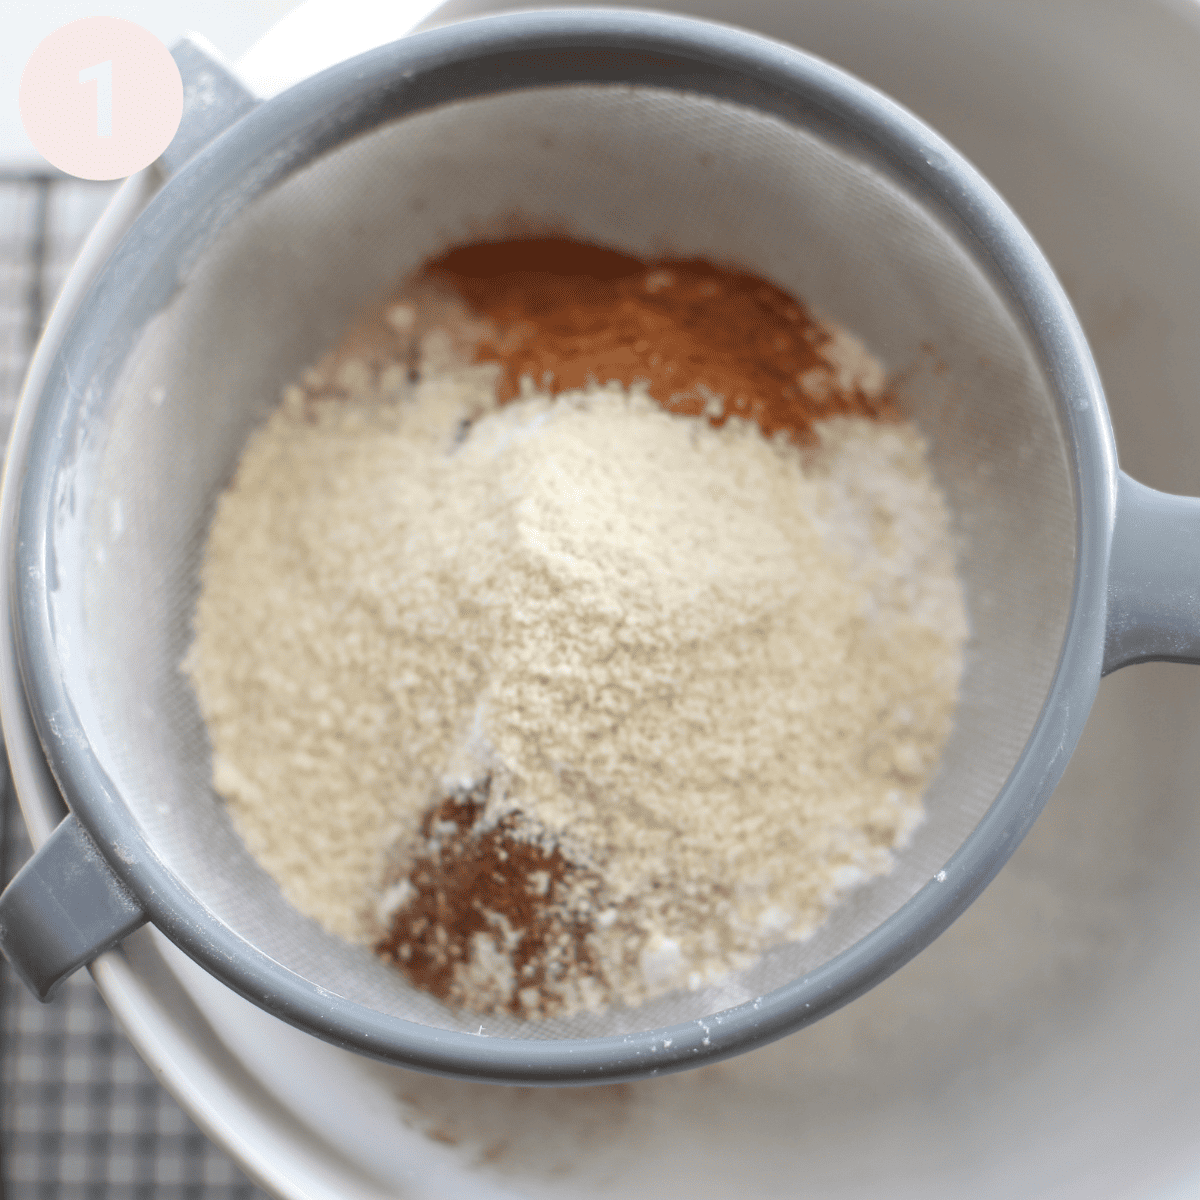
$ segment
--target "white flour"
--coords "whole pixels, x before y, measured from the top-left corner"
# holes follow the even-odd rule
[[[600,877],[604,894],[590,898],[595,971],[550,985],[559,1012],[707,984],[750,963],[772,943],[807,936],[848,888],[885,871],[923,814],[920,799],[950,730],[966,626],[944,503],[927,469],[922,438],[909,426],[844,418],[824,423],[815,457],[736,418],[718,430],[616,387],[550,397],[535,393],[497,409],[491,367],[463,367],[429,338],[420,383],[352,361],[341,368],[339,398],[315,400],[296,389],[251,441],[211,528],[189,670],[214,744],[214,779],[247,843],[296,906],[346,938],[373,942],[412,894],[404,878],[423,813],[448,794],[490,776],[485,824],[519,813],[524,833]],[[518,990],[500,932],[460,967],[458,1001],[502,1008]]]

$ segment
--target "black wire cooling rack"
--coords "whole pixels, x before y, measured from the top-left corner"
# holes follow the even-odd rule
[[[185,1115],[122,1035],[86,970],[69,980],[53,1003],[44,1006],[29,995],[0,958],[0,1200],[265,1200],[265,1196]],[[26,365],[45,318],[86,235],[112,194],[113,186],[45,175],[0,174],[0,440],[6,439]],[[0,886],[8,882],[32,851],[3,761],[0,757]]]

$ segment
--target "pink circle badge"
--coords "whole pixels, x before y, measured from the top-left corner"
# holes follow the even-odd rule
[[[19,104],[24,128],[36,148],[51,164],[70,175],[93,180],[109,180],[127,176],[149,165],[165,150],[177,131],[182,115],[182,83],[179,71],[167,48],[144,28],[128,20],[95,16],[67,24],[44,39],[31,56],[21,78]]]

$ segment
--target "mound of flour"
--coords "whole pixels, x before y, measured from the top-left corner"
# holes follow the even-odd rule
[[[543,984],[540,1011],[564,1012],[706,984],[750,963],[770,945],[810,934],[843,892],[884,871],[922,816],[921,797],[950,729],[967,629],[944,503],[928,471],[922,437],[908,425],[841,418],[820,427],[821,449],[806,452],[737,418],[720,427],[665,411],[638,389],[593,388],[552,397],[532,390],[497,408],[493,368],[430,360],[417,383],[345,363],[337,397],[318,400],[294,391],[251,441],[211,526],[189,671],[214,745],[214,779],[248,845],[297,907],[343,937],[372,943],[413,894],[404,873],[429,843],[421,821],[441,799],[489,781],[483,826],[513,828],[587,872],[585,966]],[[503,955],[521,934],[496,913],[494,938],[481,937],[459,969],[458,1002],[483,1009],[508,1006],[520,988]]]

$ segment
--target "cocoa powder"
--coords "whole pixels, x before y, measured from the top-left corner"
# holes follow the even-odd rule
[[[828,363],[821,353],[831,336],[804,305],[776,286],[752,274],[694,259],[643,260],[614,251],[557,237],[474,244],[456,248],[425,264],[424,276],[447,285],[498,331],[478,345],[476,359],[501,364],[500,403],[519,396],[523,376],[540,389],[557,392],[615,380],[627,387],[642,380],[655,400],[672,412],[707,417],[717,426],[734,414],[754,420],[768,436],[780,431],[799,442],[811,441],[813,422],[839,415],[894,419],[897,415],[890,394],[868,395],[859,387],[813,386],[806,381],[827,379]]]

